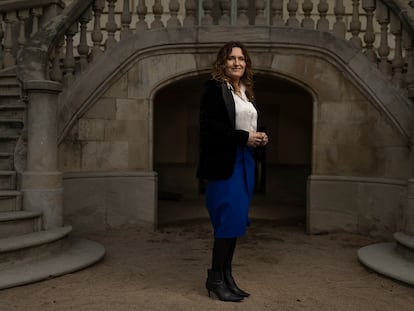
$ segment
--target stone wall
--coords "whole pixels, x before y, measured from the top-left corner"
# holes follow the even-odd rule
[[[243,32],[251,53],[256,73],[288,81],[309,96],[313,105],[312,120],[312,175],[347,177],[347,183],[359,183],[361,178],[379,178],[405,181],[409,178],[410,160],[405,133],[409,123],[409,115],[395,88],[376,72],[365,58],[359,56],[355,50],[347,50],[346,45],[315,33],[299,32],[293,37],[290,30],[264,34]],[[62,94],[60,106],[60,166],[63,172],[83,172],[80,177],[92,188],[95,182],[91,177],[97,172],[154,172],[154,159],[162,160],[163,152],[157,149],[157,159],[154,153],[154,101],[159,90],[178,81],[195,78],[208,72],[220,43],[200,45],[195,42],[212,42],[219,37],[224,41],[230,35],[221,29],[218,33],[187,30],[178,37],[173,31],[152,32],[152,38],[129,38],[124,43],[123,49],[114,49],[92,64],[88,74],[98,78],[91,80],[85,76],[75,82],[71,91],[67,90]],[[372,210],[372,219],[393,216],[396,220],[400,202],[386,202],[390,214],[384,215],[380,206],[376,211],[370,204],[355,206],[355,201],[348,201],[352,206],[337,204],[333,201],[325,201],[323,206],[311,202],[320,202],[324,191],[310,191],[308,199],[308,227],[314,232],[330,229],[335,230],[364,231],[355,221],[352,225],[325,226],[329,221],[325,214],[317,211],[328,210],[339,217],[348,208],[356,210],[356,217]],[[76,226],[76,214],[80,219],[81,212],[74,207],[82,198],[65,199],[65,211],[72,216],[72,223]],[[363,191],[357,194],[366,201],[371,197],[380,197],[388,183],[384,183],[365,195]],[[395,225],[377,226],[378,232],[395,231],[396,222],[390,222]],[[165,38],[181,40],[194,43],[161,44]],[[76,185],[65,178],[65,193],[75,193],[72,188]],[[141,53],[141,45],[153,46],[153,42],[159,42],[159,47]],[[142,191],[137,183],[136,191],[149,198],[157,197],[155,193]],[[189,151],[175,150],[175,160],[179,160]],[[146,207],[151,215],[156,215],[157,207],[155,203]],[[90,208],[100,209],[103,204],[99,201],[89,203]],[[136,218],[129,218],[130,222],[141,222],[141,213],[133,213]],[[140,210],[133,200],[128,207],[133,210]],[[182,178],[181,171],[175,176],[178,184]],[[324,187],[329,190],[328,183],[337,181],[328,178]],[[315,178],[309,180],[310,190],[314,186]],[[268,45],[276,40],[280,42],[278,46]],[[156,192],[156,177],[151,188]],[[196,41],[191,41],[194,34],[198,36]],[[124,188],[127,193],[135,190]],[[312,46],[309,50],[304,42]],[[323,49],[315,48],[319,43]],[[301,44],[301,48],[291,46]],[[395,187],[391,181],[390,189]]]

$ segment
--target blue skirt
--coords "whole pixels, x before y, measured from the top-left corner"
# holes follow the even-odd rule
[[[238,147],[233,174],[229,179],[223,180],[208,180],[206,187],[206,205],[214,231],[214,238],[230,238],[242,236],[246,233],[247,226],[249,225],[249,208],[254,189],[255,175],[255,162],[252,148],[248,147]]]

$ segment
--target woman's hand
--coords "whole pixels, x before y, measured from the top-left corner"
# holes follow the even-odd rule
[[[249,132],[249,138],[248,136],[247,146],[252,147],[264,146],[267,145],[268,141],[268,137],[266,133],[262,132]]]

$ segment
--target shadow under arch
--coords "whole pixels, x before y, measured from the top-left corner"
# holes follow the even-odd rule
[[[255,81],[256,97],[261,117],[261,126],[265,127],[271,138],[271,142],[258,161],[256,193],[252,203],[251,218],[284,223],[289,222],[305,224],[306,214],[306,181],[311,172],[312,152],[313,96],[309,90],[287,77],[270,72],[256,70]],[[158,175],[158,225],[188,220],[207,219],[208,215],[204,205],[203,185],[195,178],[198,153],[198,137],[199,99],[205,82],[209,77],[207,72],[188,74],[169,82],[165,81],[152,94],[153,118],[153,166]]]

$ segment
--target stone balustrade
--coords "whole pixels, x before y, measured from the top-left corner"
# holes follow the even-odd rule
[[[150,29],[165,28],[190,28],[202,26],[266,27],[287,27],[309,29],[330,33],[343,40],[347,40],[357,49],[361,50],[384,74],[389,76],[395,84],[408,89],[408,96],[414,97],[413,27],[401,18],[401,13],[406,9],[401,7],[401,1],[396,0],[235,0],[113,0],[95,0],[91,6],[82,14],[76,23],[67,28],[64,38],[58,40],[50,56],[50,69],[48,75],[51,80],[63,82],[64,86],[70,85],[76,75],[83,71],[91,61],[109,48],[131,35],[139,35]],[[3,1],[0,5],[0,49],[0,68],[6,68],[14,65],[17,53],[24,45],[28,36],[37,30],[39,21],[43,16],[45,9],[52,5],[61,7],[61,1]],[[7,6],[8,2],[17,4]],[[131,3],[137,6],[131,8]]]
[[[29,0],[11,1],[8,0],[0,2],[0,69],[14,67],[16,64],[16,59],[18,54],[25,45],[27,41],[46,21],[55,16],[63,9],[65,5],[63,1],[59,0]]]

